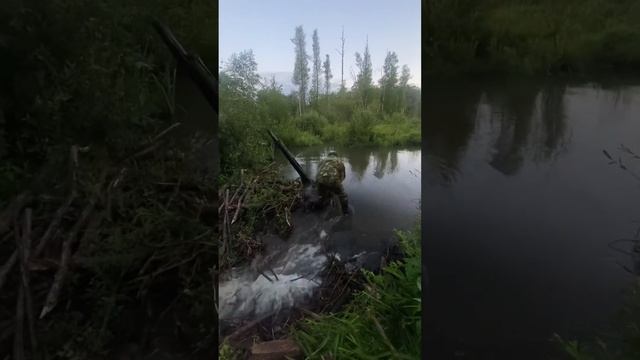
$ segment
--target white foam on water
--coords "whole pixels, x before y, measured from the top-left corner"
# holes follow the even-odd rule
[[[290,308],[299,302],[308,299],[319,284],[320,280],[317,275],[325,266],[327,259],[318,245],[304,244],[296,244],[286,249],[278,256],[270,256],[265,258],[278,259],[271,264],[254,264],[255,267],[248,267],[234,272],[229,280],[221,282],[219,286],[219,319],[224,320],[239,319],[251,317],[260,317],[276,313],[282,310]],[[269,279],[260,273],[267,275]]]

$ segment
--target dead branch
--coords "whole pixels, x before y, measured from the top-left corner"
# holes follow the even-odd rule
[[[231,203],[233,202],[240,190],[244,187],[244,183],[242,183],[235,191],[230,200],[228,201]],[[218,214],[220,214],[224,206],[224,203],[220,205],[218,209]]]
[[[14,348],[13,346],[14,359],[19,360],[24,360],[24,326],[24,289],[21,285],[18,290],[18,294],[16,304],[16,322],[14,336]]]
[[[42,236],[34,252],[34,258],[39,257],[59,225],[74,199],[77,195],[77,191],[76,187],[77,181],[78,149],[75,145],[70,148],[70,169],[69,167],[71,181],[70,186],[70,193],[65,202],[56,212],[51,222],[45,232]],[[1,290],[9,273],[17,261],[18,255],[16,250],[0,270],[0,290]],[[14,201],[18,205],[13,205],[16,212],[11,216],[15,217],[26,203],[26,199],[27,195],[21,194]],[[1,230],[2,224],[0,224],[0,234]],[[23,200],[19,200],[20,196]]]
[[[28,264],[30,258],[31,240],[32,214],[32,209],[28,207],[25,211],[22,238],[16,236],[17,246],[20,260],[21,286],[24,296],[28,325],[28,329],[30,337],[30,341],[33,355],[38,353],[38,348],[35,330],[35,320],[33,308],[33,305]]]
[[[123,160],[124,162],[134,160],[139,158],[154,151],[163,144],[162,138],[168,133],[182,124],[178,122],[173,124],[166,129],[162,131],[145,144],[140,148],[134,154],[127,157]]]
[[[16,322],[14,336],[14,348],[13,346],[14,359],[24,359],[24,300],[25,294],[24,281],[18,286],[18,294],[16,302]],[[21,258],[21,260],[24,260],[25,251],[18,227],[18,221],[14,216],[14,229],[17,251]]]
[[[261,270],[257,270],[259,274],[266,278],[269,282],[273,282],[273,280],[263,272]]]
[[[70,231],[64,242],[60,262],[60,266],[55,275],[53,283],[48,294],[43,308],[40,315],[40,320],[56,306],[64,280],[68,272],[69,261],[71,257],[71,246],[75,243],[78,233],[82,228],[86,222],[90,214],[92,213],[95,206],[96,199],[93,197],[84,209],[79,218]]]
[[[239,197],[235,212],[233,218],[231,222],[231,224],[233,224],[237,221],[238,217],[239,214],[242,207],[242,203],[245,198],[250,190],[251,189],[248,189]]]
[[[229,239],[229,222],[228,205],[229,193],[228,188],[225,192],[225,196],[223,206],[224,204],[223,230],[222,228],[223,234],[223,244],[221,254],[223,257],[227,254],[227,250]]]
[[[181,123],[180,122],[176,122],[161,132],[153,138],[150,142],[152,143],[157,141],[163,137],[168,133],[177,127],[181,125]]]
[[[61,222],[63,217],[67,212],[76,196],[76,192],[72,191],[65,201],[61,207],[57,209],[52,220],[47,228],[45,232],[40,239],[32,257],[36,258],[40,256],[42,252],[45,248],[48,242],[58,227]]]

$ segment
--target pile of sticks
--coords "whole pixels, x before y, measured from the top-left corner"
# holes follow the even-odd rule
[[[30,353],[30,358],[37,359],[44,355],[38,345],[36,333],[39,325],[60,303],[65,285],[72,270],[84,264],[78,249],[98,238],[105,227],[112,226],[112,216],[122,204],[123,184],[131,168],[136,168],[136,161],[161,147],[158,145],[166,134],[178,125],[174,124],[153,138],[139,150],[114,166],[105,166],[90,186],[80,186],[79,175],[79,153],[88,152],[89,148],[71,146],[69,157],[69,182],[66,196],[59,198],[27,192],[15,196],[0,214],[0,293],[5,302],[9,293],[4,289],[11,285],[15,290],[15,320],[0,323],[0,344],[14,334],[12,359],[21,360],[27,358],[25,354]],[[216,246],[212,241],[194,250],[194,255],[168,265],[166,259],[150,259],[141,268],[139,274],[146,273],[154,276],[192,261],[194,269],[200,265],[198,257]],[[195,207],[200,207],[207,202],[194,194],[182,202]],[[166,204],[168,208],[175,200],[182,186],[177,180]],[[191,239],[191,243],[206,243],[202,239]],[[150,189],[158,185],[147,181]],[[157,269],[148,265],[155,260]],[[213,229],[203,234],[213,236]],[[26,334],[30,347],[25,344]],[[130,218],[120,220],[132,222]],[[12,238],[15,246],[9,243]]]
[[[29,193],[21,193],[11,201],[0,216],[0,234],[15,238],[15,249],[0,269],[0,291],[8,284],[10,272],[15,269],[18,273],[14,345],[13,349],[14,359],[25,359],[24,332],[28,332],[32,358],[39,355],[36,333],[36,321],[45,317],[55,308],[59,301],[61,292],[73,261],[73,249],[88,237],[94,235],[102,220],[102,212],[96,211],[97,193],[86,201],[81,202],[78,195],[77,182],[78,152],[87,150],[73,145],[70,150],[70,192],[52,214],[41,202],[42,198]],[[45,272],[53,269],[54,275],[44,299],[34,298],[32,288],[32,272]],[[53,252],[57,246],[59,250],[58,256],[52,258],[44,255],[46,251]],[[73,219],[72,227],[64,229],[67,218]],[[36,319],[36,305],[40,305],[38,319]],[[106,177],[106,171],[101,174],[101,182]],[[23,327],[26,313],[27,327]],[[57,245],[52,240],[61,240]],[[100,182],[98,189],[103,186]]]
[[[243,222],[250,219],[243,219],[242,214],[251,207],[259,215],[261,222],[276,220],[275,225],[283,233],[290,231],[294,226],[291,220],[291,213],[299,203],[301,199],[301,185],[299,181],[284,181],[280,175],[276,163],[270,163],[249,177],[243,170],[238,185],[228,185],[221,188],[218,196],[222,200],[218,210],[218,215],[221,232],[220,263],[221,269],[225,269],[232,265],[230,254],[235,251],[245,258],[250,258],[258,253],[263,246],[254,233],[249,234],[243,233]],[[283,220],[282,224],[278,223],[279,218]],[[258,229],[252,229],[255,233]]]

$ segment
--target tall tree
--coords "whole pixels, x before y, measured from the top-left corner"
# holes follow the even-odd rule
[[[246,50],[239,53],[233,53],[225,64],[221,75],[224,75],[224,84],[230,93],[247,99],[255,100],[258,86],[261,82],[260,77],[257,72],[257,64],[252,50]]]
[[[322,70],[321,67],[322,65],[320,57],[320,49],[318,36],[317,29],[315,29],[312,36],[313,65],[312,71],[311,94],[311,99],[317,103],[319,99],[320,90],[321,86],[321,79],[320,75]]]
[[[333,76],[331,72],[331,70],[330,59],[329,54],[326,54],[325,60],[323,64],[324,76],[325,93],[327,100],[327,105],[329,100],[330,85],[330,81]]]
[[[402,70],[401,75],[399,80],[399,84],[401,91],[401,105],[403,114],[406,110],[406,97],[409,79],[411,78],[410,71],[409,67],[406,64],[402,66]]]
[[[344,81],[344,46],[345,42],[344,33],[344,27],[342,27],[341,44],[341,50],[337,52],[341,55],[341,80],[340,91],[342,92],[346,90],[345,84]]]
[[[308,87],[309,76],[308,57],[306,51],[306,44],[305,35],[302,26],[297,26],[295,30],[295,35],[293,39],[291,39],[295,47],[295,56],[294,71],[292,80],[293,84],[298,86],[298,109],[299,115],[302,115],[306,101],[306,95]]]
[[[385,112],[385,106],[387,111],[393,110],[390,105],[393,103],[393,93],[398,81],[398,58],[395,52],[387,52],[384,62],[382,76],[379,81],[381,91],[380,104],[380,110]]]
[[[360,97],[362,102],[363,108],[367,108],[369,95],[372,85],[372,65],[368,45],[368,38],[365,46],[364,55],[359,54],[357,51],[355,55],[356,59],[356,65],[359,71],[357,75],[356,80],[353,86],[354,90],[358,93]]]

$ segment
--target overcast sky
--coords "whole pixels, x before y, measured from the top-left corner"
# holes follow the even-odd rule
[[[294,37],[295,26],[302,25],[306,34],[307,54],[312,55],[312,34],[314,29],[318,30],[321,58],[324,62],[325,54],[329,54],[333,76],[332,83],[340,83],[340,56],[337,51],[340,47],[340,38],[342,26],[344,26],[345,40],[344,79],[350,86],[357,71],[355,64],[355,51],[363,53],[367,37],[372,60],[374,81],[379,79],[386,52],[395,50],[399,60],[399,69],[404,63],[409,66],[412,76],[410,83],[420,86],[421,68],[421,45],[420,0],[388,1],[376,0],[219,0],[219,54],[221,63],[227,60],[231,54],[249,49],[253,50],[258,66],[258,72],[262,74],[279,73],[278,81],[289,78],[288,73],[292,73],[294,60],[294,46],[290,39]]]

